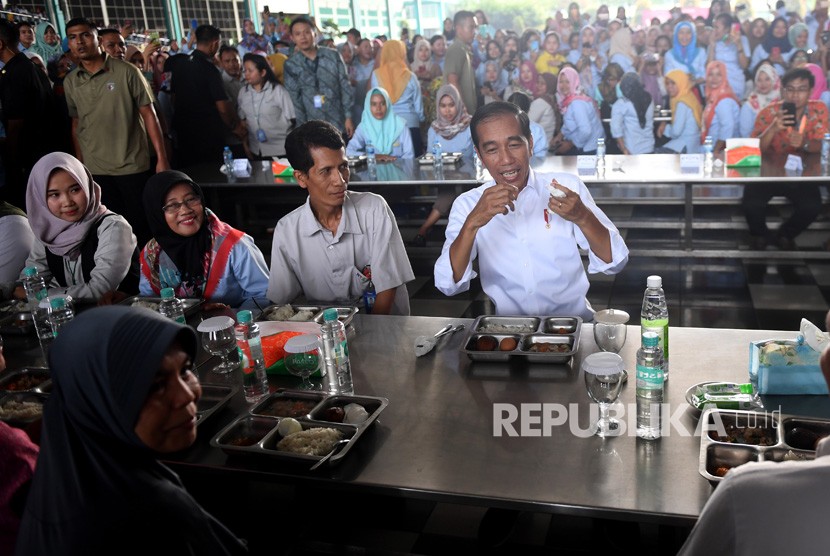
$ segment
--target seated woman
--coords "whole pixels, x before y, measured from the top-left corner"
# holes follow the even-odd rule
[[[688,73],[678,69],[670,72],[665,78],[666,87],[670,98],[670,105],[672,117],[671,123],[663,122],[657,130],[657,136],[670,138],[657,152],[696,153],[700,152],[700,128],[702,120],[702,105],[692,90],[694,85]]]
[[[781,93],[780,77],[772,63],[768,61],[763,61],[756,67],[754,81],[754,89],[740,109],[740,118],[739,127],[740,137],[750,137],[755,124],[758,113],[771,103],[780,99]]]
[[[177,171],[165,171],[155,175],[148,180],[143,196],[144,206],[153,237],[142,250],[140,258],[141,270],[139,288],[141,296],[158,296],[163,288],[174,288],[177,298],[199,298],[237,308],[254,309],[257,303],[267,305],[268,268],[261,252],[250,236],[229,226],[204,206],[204,198],[201,188],[184,173]]]
[[[653,154],[655,144],[653,119],[654,107],[651,96],[644,88],[638,74],[633,72],[625,73],[620,82],[620,89],[622,96],[616,101],[612,107],[611,127],[612,135],[616,140],[623,154]]]
[[[392,104],[385,89],[378,87],[374,87],[364,101],[364,114],[346,148],[346,155],[351,156],[357,156],[366,152],[366,144],[371,143],[375,150],[377,162],[393,161],[398,158],[414,158],[414,151],[410,131],[407,126],[407,121],[396,115],[390,108]]]
[[[386,97],[387,110],[404,119],[411,135],[411,140],[414,156],[420,156],[424,151],[420,129],[420,122],[425,121],[424,108],[421,93],[421,85],[417,76],[409,69],[406,56],[406,47],[403,42],[396,40],[389,40],[384,43],[380,53],[380,65],[371,73],[370,88],[383,88],[387,93]]]
[[[547,155],[549,145],[547,140],[547,136],[544,128],[538,123],[530,119],[529,126],[533,143],[531,156],[543,158]],[[508,102],[513,103],[529,115],[531,109],[532,103],[530,96],[523,92],[517,91],[508,97]]]
[[[238,98],[239,118],[246,122],[248,132],[242,144],[249,159],[268,160],[275,156],[285,156],[285,138],[295,122],[296,117],[293,104],[288,93],[280,83],[265,58],[257,54],[248,53],[244,55],[243,66],[244,74],[247,84],[239,90]]]
[[[810,100],[818,100],[822,102],[830,109],[830,91],[828,91],[828,87],[826,75],[819,66],[813,63],[809,63],[803,66],[813,74],[815,82],[810,95]]]
[[[546,144],[550,145],[561,127],[561,118],[556,100],[557,82],[557,77],[549,73],[539,74],[536,96],[532,101],[529,109],[527,113],[531,120],[541,125],[545,132],[546,140]]]
[[[557,154],[564,155],[592,154],[596,152],[597,139],[605,137],[603,128],[595,102],[589,97],[584,94],[580,87],[580,82],[577,72],[573,68],[567,67],[561,70],[558,79],[558,93],[559,109],[563,119],[561,131],[556,137],[553,144]]]
[[[789,64],[789,60],[793,52],[793,45],[788,37],[788,26],[786,18],[781,17],[777,17],[772,22],[762,42],[756,46],[752,53],[751,59],[749,65],[750,72],[755,71],[759,64],[765,60],[770,60],[779,76],[782,76]]]
[[[101,189],[85,166],[77,159],[65,153],[55,152],[42,157],[31,170],[26,194],[29,223],[35,238],[25,266],[34,266],[45,280],[51,294],[64,293],[83,303],[97,303],[109,292],[120,289],[128,293],[135,293],[136,275],[131,281],[128,277],[137,242],[130,225],[123,217],[108,210],[101,202]],[[19,299],[27,299],[22,286],[15,289],[14,295]]]
[[[93,309],[79,315],[63,329],[48,354],[53,385],[43,423],[40,451],[16,546],[17,554],[105,554],[112,553],[147,554],[160,551],[172,554],[247,554],[246,546],[198,504],[185,489],[178,476],[156,458],[188,448],[196,439],[196,405],[201,396],[199,381],[192,371],[198,344],[194,330],[152,312],[114,306]]]
[[[705,136],[711,136],[714,143],[714,151],[716,155],[723,151],[726,139],[739,136],[739,120],[740,110],[737,97],[733,91],[728,80],[726,65],[722,62],[716,60],[711,62],[707,65],[706,82],[706,101],[702,116],[701,145],[705,140]]]
[[[619,82],[624,74],[621,65],[614,63],[608,63],[602,71],[602,76],[599,82],[594,88],[592,95],[598,106],[604,133],[607,138],[611,136],[610,122],[612,106],[617,101],[618,97],[617,91]],[[621,154],[616,142],[612,141],[606,144],[606,154]]]

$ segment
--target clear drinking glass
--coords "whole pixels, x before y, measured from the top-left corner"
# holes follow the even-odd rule
[[[628,313],[622,310],[610,309],[605,309],[595,313],[594,317],[593,334],[597,345],[602,351],[615,353],[619,353],[625,342],[627,329],[626,325],[630,317]]]
[[[586,388],[591,399],[599,405],[600,415],[596,427],[596,435],[602,437],[619,435],[620,425],[618,420],[608,416],[608,407],[617,400],[624,380],[624,367],[622,358],[618,354],[607,352],[598,352],[588,356],[583,360],[582,367]]]
[[[313,334],[307,334],[290,338],[285,345],[285,365],[288,372],[302,379],[301,389],[311,390],[315,389],[315,385],[308,378],[321,368],[322,360],[319,337]]]
[[[222,373],[228,373],[236,369],[237,364],[231,362],[227,357],[238,348],[237,347],[234,331],[235,322],[232,318],[225,316],[217,316],[205,320],[200,323],[197,329],[200,333],[203,347],[209,354],[221,357],[221,362],[212,371]]]

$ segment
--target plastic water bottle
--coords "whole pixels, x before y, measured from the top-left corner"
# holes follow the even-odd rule
[[[604,138],[601,137],[597,139],[596,160],[596,169],[605,169],[605,160],[606,148]]]
[[[231,150],[229,146],[225,146],[223,152],[223,161],[225,169],[225,173],[229,176],[234,176],[234,161],[233,156]]]
[[[642,334],[642,344],[636,355],[636,378],[637,436],[646,439],[658,439],[661,435],[661,407],[664,397],[663,353],[659,345],[659,337],[655,332],[647,331]]]
[[[328,386],[329,394],[354,394],[345,326],[339,320],[336,308],[329,308],[324,311],[324,322],[321,326],[322,346],[323,356]]]
[[[433,169],[439,172],[443,170],[443,148],[440,142],[436,139],[433,143],[432,147],[433,163]]]
[[[713,156],[714,142],[712,137],[707,135],[705,138],[703,146],[704,160],[704,173],[711,173],[713,166]]]
[[[669,373],[669,317],[666,298],[662,285],[662,277],[655,275],[647,277],[647,287],[644,294],[641,312],[641,333],[650,332],[655,332],[658,337],[663,359],[664,379],[668,379]]]
[[[366,144],[367,162],[367,166],[370,172],[375,172],[377,167],[377,162],[375,152],[375,148],[371,141],[367,140]]]
[[[822,140],[821,149],[821,165],[825,167],[830,165],[830,133],[825,133]]]
[[[58,336],[60,330],[63,326],[74,318],[74,311],[70,298],[66,296],[55,296],[50,299],[50,311],[49,320],[54,338]]]
[[[181,300],[175,297],[175,294],[173,288],[165,288],[161,290],[161,299],[158,310],[161,315],[171,319],[181,324],[186,324],[186,319],[184,313],[183,304]]]
[[[49,320],[49,309],[48,290],[43,277],[39,275],[36,267],[25,267],[24,273],[23,285],[26,293],[30,309],[31,310],[37,334],[42,347],[44,347],[44,342],[49,343],[54,338]]]
[[[265,368],[259,328],[253,320],[251,310],[242,310],[237,313],[237,324],[235,330],[237,345],[242,352],[241,361],[243,392],[247,402],[252,403],[258,401],[269,393],[268,381]]]

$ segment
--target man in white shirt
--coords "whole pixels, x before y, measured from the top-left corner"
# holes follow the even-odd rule
[[[382,196],[366,192],[351,192],[347,190],[350,173],[342,135],[332,124],[321,120],[311,120],[293,130],[285,139],[286,155],[294,171],[294,177],[309,194],[306,203],[281,219],[275,227],[267,296],[274,304],[290,303],[302,293],[307,301],[355,305],[366,292],[371,278],[376,294],[372,313],[408,315],[410,311],[406,284],[414,277],[394,215]]]
[[[483,291],[494,301],[497,315],[540,314],[578,315],[587,321],[593,320],[593,310],[585,297],[589,287],[579,249],[588,249],[589,273],[615,274],[624,267],[628,259],[628,250],[616,227],[596,205],[584,183],[576,176],[560,173],[539,174],[530,169],[529,162],[533,148],[528,115],[512,103],[496,101],[476,110],[470,126],[472,138],[480,158],[494,180],[459,196],[454,203],[449,218],[444,247],[434,269],[436,287],[448,296],[469,290],[469,283],[476,276],[471,263],[477,256]]]

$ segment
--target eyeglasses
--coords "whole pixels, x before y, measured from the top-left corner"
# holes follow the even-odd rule
[[[802,87],[798,88],[790,87],[785,87],[784,90],[786,93],[793,94],[805,94],[810,92],[812,88],[808,87]]]
[[[202,202],[201,197],[189,197],[180,202],[173,202],[166,205],[161,208],[167,214],[174,214],[178,213],[181,208],[185,206],[189,209],[194,207],[201,206]]]

